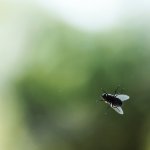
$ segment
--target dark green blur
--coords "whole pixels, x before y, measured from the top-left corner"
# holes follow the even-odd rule
[[[147,33],[141,30],[135,29],[131,27],[121,27],[115,30],[105,32],[93,33],[87,33],[76,30],[65,25],[47,23],[46,25],[42,25],[39,30],[31,34],[29,38],[29,43],[27,48],[31,50],[26,67],[26,69],[20,78],[16,80],[16,90],[21,102],[25,119],[28,129],[37,145],[39,150],[125,150],[149,150],[148,142],[150,138],[150,129],[148,126],[150,123],[150,55]],[[113,92],[118,85],[120,85],[124,93],[130,96],[130,100],[125,102],[123,106],[124,115],[119,115],[112,109],[107,109],[107,105],[102,102],[96,102],[102,93],[101,88],[109,92]]]

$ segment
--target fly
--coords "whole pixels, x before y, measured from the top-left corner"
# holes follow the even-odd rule
[[[113,108],[116,112],[120,114],[124,114],[122,108],[123,101],[125,101],[129,99],[129,96],[124,94],[118,94],[117,92],[118,88],[116,89],[114,94],[109,94],[106,92],[105,92],[101,95],[102,99],[102,101],[105,101],[105,103],[109,104],[111,108]]]

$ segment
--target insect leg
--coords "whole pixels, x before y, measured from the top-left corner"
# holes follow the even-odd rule
[[[114,92],[114,95],[118,94],[118,91],[120,86],[119,84]]]
[[[120,91],[120,93],[123,93],[124,92],[124,88],[121,88]]]
[[[99,102],[104,100],[101,99],[100,100],[96,100],[96,104],[97,103]]]
[[[102,92],[107,94],[108,93],[101,88],[101,90]]]

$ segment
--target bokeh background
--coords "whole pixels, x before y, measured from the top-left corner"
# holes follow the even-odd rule
[[[89,0],[39,0],[35,1],[13,0],[0,1],[0,150],[92,150],[150,150],[150,2],[146,0],[131,1],[127,0],[111,0],[107,1]],[[119,84],[125,93],[132,97],[123,105],[124,115],[119,115],[112,109],[107,109],[107,105],[101,102],[96,102],[102,93],[101,88],[111,93],[115,90]]]

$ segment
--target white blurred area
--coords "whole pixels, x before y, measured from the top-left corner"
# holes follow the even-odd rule
[[[35,144],[30,138],[31,137],[24,124],[21,117],[22,117],[20,109],[16,102],[12,101],[15,99],[9,92],[11,85],[11,79],[16,76],[19,72],[23,70],[24,64],[28,59],[30,53],[27,48],[28,41],[31,36],[30,34],[31,30],[36,28],[36,24],[37,14],[41,13],[47,15],[51,20],[51,17],[56,18],[56,20],[60,20],[73,27],[82,31],[87,32],[106,32],[113,29],[123,25],[124,27],[128,22],[138,27],[149,31],[150,9],[150,0],[131,0],[133,1],[125,0],[62,0],[33,0],[32,2],[28,0],[7,0],[5,1],[0,1],[0,75],[0,123],[1,121],[0,128],[0,150],[15,150],[36,149]],[[26,147],[23,146],[27,143]],[[18,144],[18,147],[15,146]]]
[[[46,12],[50,14],[52,14],[63,20],[73,26],[82,29],[80,30],[91,31],[105,31],[113,28],[129,21],[134,22],[138,24],[142,21],[148,21],[150,16],[150,1],[146,0],[131,0],[133,1],[127,0],[107,0],[109,1],[103,0],[53,0],[39,0],[37,1],[40,7]]]
[[[111,28],[116,24],[118,23],[120,17],[122,12],[121,11],[123,10],[120,10],[121,6],[121,1],[115,0],[110,0],[108,1],[104,0],[98,1],[100,0],[93,0],[95,1],[89,0],[81,0],[83,1],[77,0],[50,0],[52,1],[46,0],[42,0],[44,1],[38,0],[40,6],[44,8],[48,13],[52,13],[56,15],[60,18],[64,20],[71,25],[81,29],[81,30],[85,30],[89,31],[94,30],[99,30]]]

